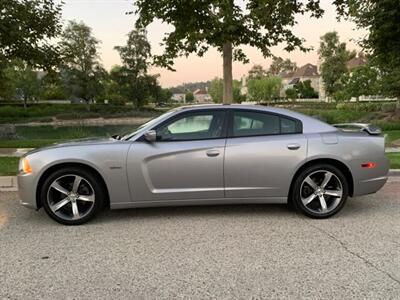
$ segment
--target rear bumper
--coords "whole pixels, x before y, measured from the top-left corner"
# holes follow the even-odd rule
[[[37,205],[36,196],[36,183],[35,176],[32,175],[34,174],[18,174],[17,178],[18,184],[18,191],[21,205],[33,209],[38,209]]]
[[[375,193],[381,189],[386,183],[388,179],[387,175],[382,177],[374,178],[357,182],[358,183],[355,183],[353,196],[358,196],[370,194]]]

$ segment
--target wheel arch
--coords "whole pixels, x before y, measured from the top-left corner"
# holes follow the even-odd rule
[[[52,173],[62,168],[71,167],[76,167],[84,169],[94,174],[100,180],[103,185],[105,189],[106,195],[106,207],[109,207],[110,203],[109,193],[107,185],[103,177],[98,170],[97,170],[93,167],[87,164],[79,162],[64,162],[60,163],[57,163],[48,167],[40,176],[37,186],[36,191],[36,201],[37,209],[39,209],[43,206],[40,200],[40,196],[43,185],[47,177]]]
[[[294,182],[298,175],[304,170],[309,167],[313,165],[320,164],[328,164],[333,166],[337,168],[342,172],[346,179],[349,187],[349,195],[353,197],[354,189],[354,179],[349,167],[346,164],[339,160],[331,158],[318,158],[307,161],[299,167],[292,178],[289,191],[288,197],[288,201],[291,201],[292,197],[293,188]]]

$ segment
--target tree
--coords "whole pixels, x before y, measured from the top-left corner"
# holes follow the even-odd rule
[[[82,22],[78,23],[74,21],[70,21],[61,36],[61,40],[59,44],[61,50],[63,61],[61,73],[67,94],[70,96],[81,98],[88,104],[88,109],[90,109],[89,104],[99,95],[103,92],[104,87],[103,83],[106,76],[106,72],[100,63],[97,50],[99,42],[92,34],[92,29]]]
[[[209,88],[209,93],[212,99],[215,103],[221,103],[223,100],[223,80],[220,78],[215,78],[211,83],[210,90]],[[237,80],[233,80],[233,101],[236,103],[240,103],[245,100],[245,96],[241,94],[241,82]]]
[[[147,26],[157,19],[173,26],[172,31],[166,34],[163,40],[165,50],[163,54],[154,57],[156,65],[172,69],[173,61],[176,57],[193,53],[202,56],[211,47],[215,47],[222,53],[223,61],[223,74],[224,84],[223,103],[232,103],[233,96],[232,59],[247,62],[248,60],[240,45],[250,45],[259,49],[265,57],[272,55],[271,47],[285,42],[284,50],[291,51],[296,49],[307,50],[303,45],[303,40],[293,33],[292,28],[296,23],[296,16],[300,14],[309,13],[311,17],[320,17],[323,13],[318,0],[290,1],[256,0],[241,1],[240,4],[232,0],[185,1],[177,0],[135,0],[136,9],[135,13],[139,15],[136,26]]]
[[[52,70],[45,74],[41,81],[42,89],[42,93],[41,95],[43,99],[48,100],[61,100],[66,99],[65,89],[64,88],[63,83],[60,72]]]
[[[290,88],[286,89],[285,93],[287,98],[293,102],[293,105],[298,97],[298,93],[297,89],[293,88]]]
[[[22,60],[27,65],[33,68],[38,67],[49,69],[58,63],[58,53],[57,48],[49,41],[58,35],[60,31],[61,5],[55,4],[53,0],[25,0],[21,1],[15,0],[2,0],[0,3],[0,93],[3,98],[6,94],[10,84],[5,77],[4,71],[13,60]]]
[[[172,92],[167,88],[161,88],[161,86],[157,86],[159,87],[159,92],[157,100],[158,103],[169,103],[171,100],[172,96]]]
[[[193,103],[194,101],[194,96],[192,92],[187,92],[185,96],[185,99],[187,103]]]
[[[295,85],[294,87],[298,95],[300,95],[300,98],[306,99],[317,98],[318,96],[318,94],[311,85],[311,80],[307,80],[305,81],[301,81],[296,84]]]
[[[283,72],[291,72],[297,69],[297,64],[289,59],[285,59],[285,61],[283,58],[274,56],[270,67],[268,71],[269,74],[274,75],[278,75]]]
[[[10,84],[9,89],[10,87],[9,94],[10,98],[19,99],[23,99],[24,109],[26,110],[28,101],[36,100],[40,94],[41,90],[41,82],[37,74],[31,67],[21,60],[15,60],[4,70],[5,78]]]
[[[223,80],[219,78],[214,78],[211,82],[209,93],[212,99],[215,103],[221,103],[223,99]]]
[[[250,99],[256,101],[260,102],[265,101],[270,101],[279,97],[279,93],[282,85],[282,81],[280,77],[271,76],[267,76],[261,79],[255,79],[249,80],[247,84],[248,92]]]
[[[345,74],[341,80],[344,87],[340,96],[344,100],[349,100],[354,96],[358,102],[360,96],[376,95],[380,92],[380,88],[379,73],[377,69],[367,64],[356,68],[353,70],[351,74]]]
[[[346,48],[346,43],[340,42],[339,37],[337,32],[329,32],[322,36],[321,39],[319,53],[320,58],[322,62],[321,67],[321,73],[325,88],[326,94],[331,97],[334,97],[335,93],[340,90],[342,86],[340,80],[344,74],[348,72],[346,64],[349,60],[355,56],[355,52],[349,52]]]
[[[248,79],[260,79],[265,76],[267,72],[264,69],[261,65],[255,64],[257,65],[253,65],[253,67],[249,70],[248,75]]]
[[[368,53],[371,58],[371,63],[379,68],[382,79],[382,92],[388,95],[400,98],[400,42],[399,44],[400,28],[399,23],[400,17],[399,0],[394,0],[336,0],[335,2],[341,15],[346,17],[357,24],[358,27],[367,29],[368,33],[360,43],[364,50]]]
[[[23,60],[27,64],[33,67],[48,67],[53,65],[57,60],[58,55],[57,50],[50,42],[51,39],[56,37],[60,32],[61,4],[55,4],[53,0],[1,0],[0,5],[0,68],[12,60],[17,59]]]
[[[147,72],[149,64],[149,59],[151,55],[151,48],[146,36],[146,32],[142,29],[134,29],[128,35],[128,39],[125,46],[116,46],[115,49],[119,52],[122,62],[122,66],[115,70],[116,71],[115,76],[116,80],[120,85],[122,89],[121,92],[125,97],[133,102],[134,107],[138,108],[143,106],[150,97],[156,97],[158,84],[157,81],[158,75],[154,76],[148,75]]]

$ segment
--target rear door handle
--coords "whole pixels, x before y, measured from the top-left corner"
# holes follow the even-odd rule
[[[206,152],[207,156],[211,157],[215,157],[219,155],[220,153],[220,151],[219,150],[211,149],[213,150],[209,150]]]
[[[299,144],[295,143],[291,144],[288,144],[287,147],[289,150],[298,150],[301,146]]]

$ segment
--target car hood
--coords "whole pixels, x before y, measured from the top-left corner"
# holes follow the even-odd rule
[[[68,147],[79,146],[97,145],[112,144],[122,141],[117,140],[113,138],[86,138],[84,139],[80,139],[67,141],[59,143],[57,143],[47,146],[39,148],[33,149],[35,150],[30,151],[25,155],[27,155],[42,151],[51,149]]]

